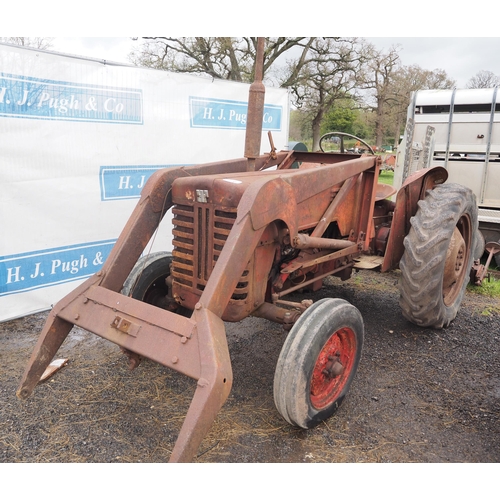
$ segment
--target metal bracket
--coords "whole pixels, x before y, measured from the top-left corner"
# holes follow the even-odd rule
[[[141,326],[133,323],[117,315],[112,322],[111,326],[122,332],[130,335],[136,338],[141,328]]]

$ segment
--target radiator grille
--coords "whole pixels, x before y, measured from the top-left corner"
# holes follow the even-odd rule
[[[203,291],[228,237],[236,218],[236,208],[219,208],[204,203],[192,205],[174,205],[173,210],[173,259],[171,271],[173,279],[178,283],[199,293]],[[232,300],[246,300],[248,293],[248,280],[249,272],[247,268],[243,273],[232,296]]]

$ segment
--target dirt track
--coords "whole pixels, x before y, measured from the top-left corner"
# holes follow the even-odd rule
[[[307,296],[316,300],[328,296],[344,298],[360,309],[365,321],[365,343],[360,368],[350,392],[343,405],[334,417],[312,430],[306,431],[290,427],[274,408],[272,389],[274,369],[285,335],[280,327],[265,320],[250,318],[240,323],[226,325],[234,375],[233,390],[210,432],[201,445],[197,462],[500,462],[500,306],[497,300],[481,297],[468,292],[456,320],[445,330],[420,329],[403,319],[398,307],[397,272],[382,275],[364,270],[345,283],[330,277],[324,290]],[[46,317],[44,313],[0,324],[0,462],[167,462],[191,398],[195,382],[147,360],[135,372],[128,371],[126,361],[118,347],[82,330],[74,329],[57,356],[68,357],[70,363],[51,379],[38,387],[31,398],[24,402],[17,400],[15,392],[26,363]]]

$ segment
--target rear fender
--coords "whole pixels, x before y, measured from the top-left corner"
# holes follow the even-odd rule
[[[400,260],[404,252],[404,247],[403,242],[411,227],[410,218],[415,215],[418,208],[418,201],[424,198],[428,190],[433,189],[437,185],[443,184],[448,179],[448,173],[446,169],[442,167],[434,167],[432,168],[419,170],[407,178],[397,194],[391,228],[382,266],[381,271],[384,272],[397,268]]]

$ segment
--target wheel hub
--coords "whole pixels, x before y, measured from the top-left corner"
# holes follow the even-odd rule
[[[340,351],[334,356],[328,356],[328,362],[325,367],[325,368],[322,372],[325,376],[329,378],[333,378],[338,376],[342,374],[344,370],[344,367],[340,361]]]
[[[320,409],[325,407],[337,398],[342,391],[346,383],[351,368],[355,350],[355,345],[353,342],[353,332],[348,328],[341,328],[331,335],[318,355],[312,375],[310,389],[310,400],[314,407]]]
[[[447,253],[443,278],[443,296],[445,297],[449,294],[453,287],[460,279],[465,263],[465,259],[467,254],[466,243],[458,228],[455,227],[453,234],[451,238]]]

